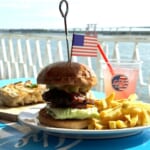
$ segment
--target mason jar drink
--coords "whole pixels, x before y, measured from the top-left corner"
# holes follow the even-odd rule
[[[118,60],[120,61],[114,60],[110,60],[110,63],[112,67],[114,73],[111,72],[107,64],[104,63],[103,67],[104,83],[104,89],[106,96],[110,95],[113,92],[115,92],[115,99],[129,98],[128,97],[129,95],[135,93],[136,93],[136,88],[139,75],[139,71],[141,63],[140,61],[130,60],[132,61],[126,60]]]

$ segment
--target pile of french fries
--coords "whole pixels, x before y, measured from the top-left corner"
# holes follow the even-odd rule
[[[105,129],[118,129],[134,127],[141,126],[150,125],[150,104],[137,100],[138,98],[136,94],[133,94],[131,95],[126,99],[115,100],[115,93],[113,93],[105,99],[101,100],[96,100],[95,104],[98,109],[99,113],[99,118],[92,118],[88,126],[88,129],[102,130]]]

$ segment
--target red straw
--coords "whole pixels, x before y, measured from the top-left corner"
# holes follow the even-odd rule
[[[109,69],[111,74],[114,75],[115,74],[113,69],[109,61],[104,52],[104,51],[99,43],[97,44],[98,50],[99,50],[101,54]]]

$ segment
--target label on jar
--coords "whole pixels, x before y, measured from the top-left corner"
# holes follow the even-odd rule
[[[128,86],[128,77],[127,76],[122,74],[118,74],[118,75],[113,76],[111,83],[112,83],[112,87],[117,91],[124,91]]]

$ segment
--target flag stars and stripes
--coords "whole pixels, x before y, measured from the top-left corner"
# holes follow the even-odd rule
[[[86,56],[93,57],[97,57],[97,38],[96,36],[82,35],[77,34],[73,34],[72,46],[71,55],[72,56]]]

